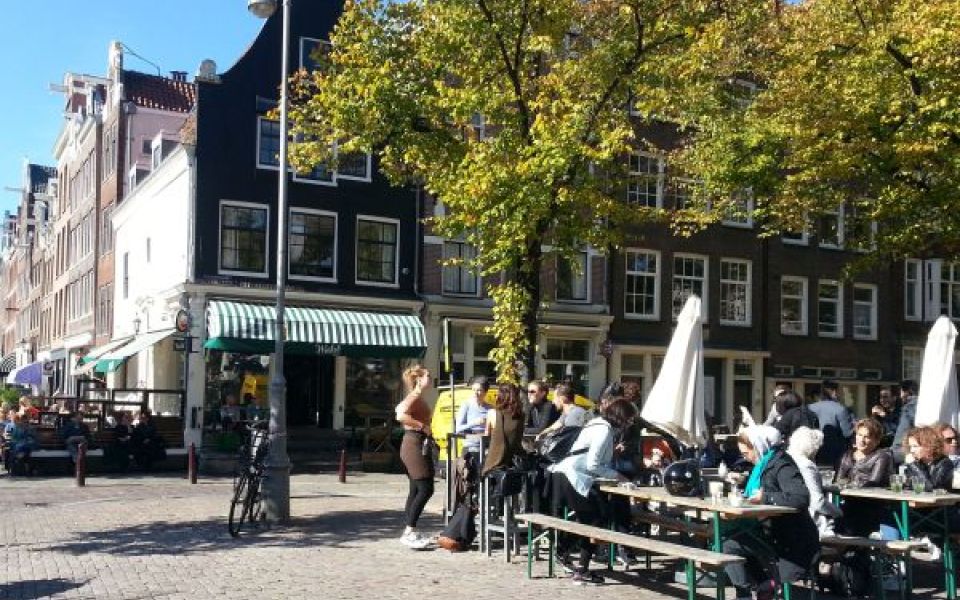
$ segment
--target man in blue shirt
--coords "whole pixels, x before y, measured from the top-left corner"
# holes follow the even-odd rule
[[[816,457],[818,465],[835,467],[851,444],[851,439],[854,432],[854,420],[851,411],[840,401],[838,393],[839,387],[835,381],[825,380],[822,385],[822,399],[807,406],[809,411],[815,414],[818,420],[820,429],[824,435],[824,442]]]

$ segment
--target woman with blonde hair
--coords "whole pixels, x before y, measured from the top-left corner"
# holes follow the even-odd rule
[[[424,549],[430,545],[429,539],[422,537],[416,529],[418,521],[427,503],[434,493],[434,472],[431,431],[429,424],[431,420],[431,409],[422,395],[431,386],[431,375],[428,369],[418,364],[405,369],[402,377],[408,394],[396,407],[396,419],[405,429],[401,445],[400,456],[407,473],[409,481],[409,491],[405,506],[405,529],[400,542],[413,549]],[[425,447],[430,451],[424,452]]]

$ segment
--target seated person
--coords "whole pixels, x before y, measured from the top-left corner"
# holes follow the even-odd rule
[[[894,470],[893,454],[887,449],[880,447],[883,431],[881,424],[874,419],[867,418],[859,421],[855,425],[853,446],[842,456],[835,477],[835,483],[857,487],[886,487]],[[896,539],[890,508],[883,503],[857,498],[845,498],[843,502],[843,519],[838,525],[838,530],[845,535],[867,536],[876,531],[880,531],[885,539]]]
[[[801,472],[804,481],[810,493],[810,503],[807,510],[816,523],[820,537],[834,536],[834,519],[843,515],[840,509],[831,502],[824,493],[822,477],[814,461],[816,455],[823,443],[823,433],[817,428],[802,426],[795,429],[789,440],[788,452],[794,460]]]
[[[4,429],[4,437],[6,448],[4,455],[5,468],[13,474],[22,468],[25,473],[30,473],[30,455],[37,445],[31,425],[20,415],[11,409],[10,420]]]
[[[144,470],[150,470],[154,462],[166,459],[165,440],[159,435],[150,409],[146,408],[142,411],[138,422],[134,428],[131,437],[132,454],[137,465]]]
[[[942,435],[933,427],[917,427],[910,430],[906,437],[904,444],[904,449],[906,457],[906,473],[916,485],[918,481],[922,482],[927,492],[935,489],[950,490],[952,486],[953,476],[953,464],[944,451],[944,445]]]
[[[457,413],[455,433],[482,434],[485,430],[490,407],[487,403],[486,396],[489,389],[489,383],[486,377],[475,377],[471,386],[473,394],[469,400],[460,407]],[[468,436],[463,445],[464,450],[470,452],[478,452],[480,443],[479,435],[474,436]]]
[[[524,433],[536,435],[554,423],[560,416],[560,412],[553,402],[547,400],[548,387],[546,383],[541,380],[535,380],[528,383],[527,396],[529,404]]]
[[[240,423],[243,419],[243,409],[239,406],[236,395],[232,394],[226,394],[224,405],[220,409],[220,419],[222,427],[224,431],[229,431],[237,429]]]
[[[19,400],[19,414],[28,422],[36,422],[39,418],[39,410],[35,407],[33,405],[31,398],[27,396],[22,396]]]
[[[564,427],[580,427],[584,426],[587,416],[586,410],[575,404],[575,394],[572,387],[567,384],[560,384],[555,388],[554,393],[553,403],[561,411],[561,416],[553,424],[541,431],[537,438],[539,439],[552,433]]]
[[[112,429],[114,436],[113,442],[105,449],[104,462],[116,469],[123,471],[129,467],[129,463],[132,452],[132,440],[131,417],[129,413],[125,411],[118,411],[114,417],[116,424]]]
[[[71,414],[69,418],[65,420],[60,432],[61,437],[70,456],[71,462],[75,464],[79,450],[80,444],[89,444],[91,440],[90,428],[83,421],[83,415],[79,410]]]
[[[267,398],[253,396],[250,403],[246,408],[246,418],[250,421],[264,421],[269,419],[270,415],[269,403]]]

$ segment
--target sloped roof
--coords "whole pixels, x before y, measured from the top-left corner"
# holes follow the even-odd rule
[[[178,112],[189,112],[196,101],[196,88],[193,83],[160,76],[146,74],[134,71],[123,71],[124,91],[126,98],[140,107]]]

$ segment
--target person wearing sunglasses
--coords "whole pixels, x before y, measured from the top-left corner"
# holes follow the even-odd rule
[[[547,399],[548,387],[546,383],[541,380],[533,380],[527,386],[527,394],[529,409],[527,413],[524,434],[538,434],[551,425],[559,418],[561,413],[553,403]]]
[[[950,425],[943,423],[938,423],[937,428],[943,438],[944,448],[944,453],[950,460],[956,469],[960,469],[960,442],[958,442],[957,431]]]

